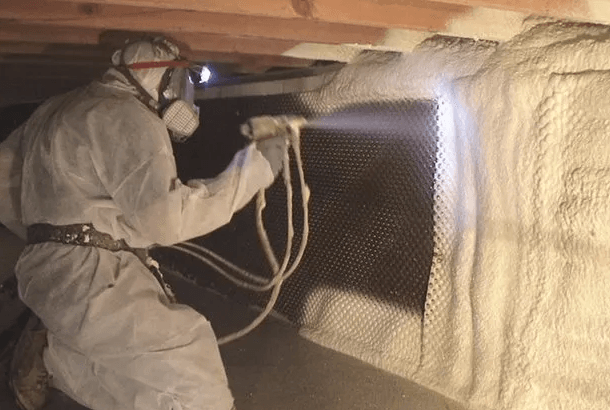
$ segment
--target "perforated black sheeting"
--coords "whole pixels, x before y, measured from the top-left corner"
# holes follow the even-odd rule
[[[180,177],[184,180],[213,176],[225,167],[236,150],[247,142],[239,135],[239,125],[248,118],[257,115],[300,114],[310,118],[328,114],[326,123],[333,124],[333,130],[320,128],[304,131],[302,138],[302,149],[307,181],[311,188],[310,219],[311,234],[308,248],[299,270],[285,285],[276,308],[296,324],[301,324],[304,304],[308,294],[317,287],[326,286],[354,293],[423,315],[424,306],[433,250],[433,198],[437,132],[435,103],[427,101],[396,101],[354,105],[334,113],[319,103],[314,92],[260,97],[247,97],[200,101],[202,127],[188,143],[175,146]],[[230,224],[198,241],[241,266],[259,273],[270,274],[258,241],[254,220],[254,208],[252,204],[233,218]],[[187,257],[171,259],[175,268],[193,276],[198,280],[240,299],[263,304],[268,296],[239,291],[203,265]],[[286,222],[285,191],[280,180],[268,192],[267,228],[277,254],[283,255]],[[301,212],[298,212],[296,232],[301,232]],[[369,125],[356,127],[350,125],[349,118],[358,118],[354,123]],[[296,197],[295,208],[299,209],[301,197]]]

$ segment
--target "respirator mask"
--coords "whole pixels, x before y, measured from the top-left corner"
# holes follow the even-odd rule
[[[121,54],[121,64],[116,67],[138,91],[139,99],[144,103],[163,120],[168,130],[171,139],[176,142],[185,142],[195,131],[199,125],[199,108],[194,104],[195,92],[195,86],[200,80],[201,67],[194,64],[187,60],[180,57],[166,40],[160,39],[151,40],[152,46],[164,51],[166,55],[173,56],[174,59],[165,59],[161,61],[144,61],[127,64],[124,57],[126,47]],[[156,99],[135,79],[130,70],[158,69],[165,68],[164,72],[159,85]]]
[[[166,73],[160,87],[159,92],[160,116],[164,121],[172,139],[176,142],[185,142],[195,131],[199,125],[199,108],[194,104],[195,92],[195,67],[191,66],[187,67],[169,68]]]

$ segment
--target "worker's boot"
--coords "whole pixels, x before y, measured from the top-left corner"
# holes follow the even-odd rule
[[[43,355],[44,350],[47,345],[47,332],[39,318],[32,314],[21,335],[13,353],[13,358],[11,362],[9,380],[10,386],[14,394],[18,406],[23,410],[41,410],[46,403],[49,390],[49,374],[44,366]]]

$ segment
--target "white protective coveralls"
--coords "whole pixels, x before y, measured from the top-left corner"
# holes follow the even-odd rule
[[[235,212],[247,204],[259,189],[269,186],[274,180],[269,163],[253,144],[238,152],[226,170],[214,179],[189,181],[185,186],[178,178],[170,140],[164,122],[135,97],[136,91],[116,69],[109,69],[104,80],[47,101],[2,145],[1,178],[2,218],[19,233],[19,217],[23,226],[39,223],[58,225],[92,223],[97,230],[125,240],[131,247],[147,247],[154,244],[169,245],[206,234],[227,223]],[[171,410],[230,410],[233,402],[215,336],[209,322],[192,308],[179,304],[170,304],[160,285],[138,258],[130,252],[111,252],[100,248],[43,243],[26,247],[16,267],[21,298],[41,318],[48,330],[49,345],[44,354],[45,364],[52,376],[52,384],[80,403],[96,410]],[[173,57],[146,44],[125,51],[127,63],[166,60]],[[154,97],[164,68],[134,71],[134,76]],[[20,213],[16,207],[20,187]]]

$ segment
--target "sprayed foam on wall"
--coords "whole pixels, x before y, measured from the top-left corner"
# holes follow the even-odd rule
[[[388,326],[386,311],[348,292],[339,296],[362,309],[361,315],[376,318],[371,322],[385,343],[378,348],[392,360],[375,362],[388,370],[404,375],[477,409],[535,409],[546,408],[605,409],[610,407],[607,381],[610,377],[610,282],[608,278],[610,233],[606,227],[610,211],[608,203],[610,166],[610,77],[610,28],[601,26],[551,22],[531,26],[511,41],[500,45],[465,41],[449,42],[443,39],[426,43],[414,54],[366,54],[345,68],[318,94],[322,102],[335,110],[354,102],[410,98],[437,100],[440,128],[435,179],[435,249],[424,315],[421,344],[392,346],[402,328]],[[309,308],[320,319],[314,326],[324,332],[303,331],[305,335],[326,346],[369,360],[365,353],[353,350],[351,341],[331,336],[347,303],[320,303],[324,288],[312,294]]]
[[[445,192],[444,180],[455,180],[455,160],[447,156],[447,146],[453,142],[452,112],[444,95],[449,83],[455,78],[474,74],[495,50],[496,43],[442,37],[436,37],[423,42],[416,52],[408,55],[397,53],[363,53],[356,62],[345,67],[313,97],[326,108],[328,116],[315,120],[315,125],[325,129],[339,129],[366,135],[373,130],[407,129],[413,126],[405,116],[405,122],[398,121],[404,113],[388,113],[391,118],[378,111],[374,117],[344,114],[346,108],[354,105],[408,100],[417,101],[436,101],[434,116],[426,119],[434,129],[439,147],[445,147],[445,151],[436,153],[435,197],[441,195],[446,202],[450,193]],[[408,378],[414,378],[421,364],[422,354],[423,317],[421,313],[400,309],[358,293],[342,291],[334,287],[317,286],[308,296],[305,303],[305,316],[301,334],[319,343],[357,357],[379,367]],[[396,194],[410,195],[408,191],[397,191]],[[424,210],[411,209],[415,214]],[[408,274],[406,266],[403,273]]]
[[[332,80],[320,90],[319,97],[324,104],[333,107],[356,103],[382,100],[419,99],[424,100],[434,98],[441,93],[441,89],[447,81],[475,73],[488,56],[495,50],[495,43],[462,39],[454,39],[440,36],[431,38],[420,45],[417,50],[410,54],[394,53],[364,52],[356,60],[339,71]]]

